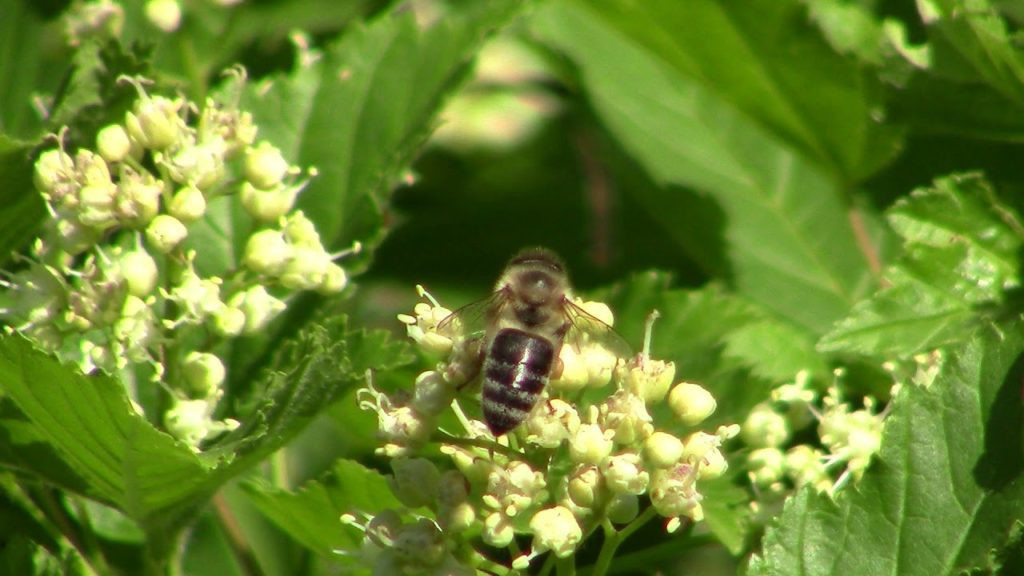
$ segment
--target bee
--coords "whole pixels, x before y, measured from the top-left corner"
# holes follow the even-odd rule
[[[439,324],[439,330],[444,330],[458,321],[463,324],[470,347],[468,355],[471,366],[465,372],[466,384],[479,379],[482,383],[482,410],[485,423],[495,437],[507,433],[524,421],[537,403],[549,379],[559,379],[563,367],[559,355],[564,342],[569,339],[577,346],[584,336],[605,345],[620,358],[628,356],[629,348],[608,325],[586,312],[571,300],[571,289],[564,262],[550,250],[530,247],[520,252],[509,261],[497,282],[492,296],[457,310]],[[483,329],[475,333],[471,328],[482,324]]]

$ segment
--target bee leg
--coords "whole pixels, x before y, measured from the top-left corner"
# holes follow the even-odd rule
[[[549,376],[549,380],[558,380],[561,376],[564,368],[564,364],[560,357],[556,356],[553,360],[551,370]]]

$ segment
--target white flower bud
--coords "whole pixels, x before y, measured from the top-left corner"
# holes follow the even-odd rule
[[[262,141],[254,147],[246,150],[244,169],[245,178],[254,186],[261,189],[267,190],[280,183],[289,170],[289,166],[278,148],[266,141]]]
[[[225,169],[224,152],[222,143],[203,143],[183,147],[168,160],[164,159],[162,163],[167,169],[172,179],[180,184],[190,184],[204,190],[209,188],[223,179]]]
[[[636,518],[639,513],[639,499],[637,495],[633,494],[616,494],[612,496],[606,508],[606,514],[609,520],[615,524],[627,524]]]
[[[600,388],[610,383],[616,367],[620,363],[620,359],[607,349],[600,345],[593,344],[584,346],[581,352],[582,361],[586,365],[588,373],[588,386],[594,388]]]
[[[328,267],[332,264],[331,257],[321,246],[313,247],[299,245],[292,248],[291,255],[284,267],[279,274],[279,282],[287,288],[294,290],[308,290],[319,287],[324,281]]]
[[[106,126],[99,131],[96,138],[97,142],[97,149],[99,153],[107,162],[112,163],[120,162],[129,156],[131,152],[131,142],[125,129],[121,126],[116,124]]]
[[[498,548],[502,548],[508,545],[512,540],[514,536],[514,529],[509,519],[499,512],[493,512],[486,517],[483,522],[482,539],[489,545]]]
[[[167,207],[168,213],[184,223],[189,223],[199,219],[205,214],[207,206],[206,198],[200,189],[190,184],[188,184],[176,191]]]
[[[148,295],[154,291],[159,278],[159,271],[156,262],[149,253],[141,249],[136,249],[124,253],[119,256],[117,263],[121,275],[124,279],[130,294],[140,297]]]
[[[394,474],[388,478],[388,484],[392,492],[402,504],[410,508],[433,505],[437,497],[441,478],[440,472],[432,462],[425,458],[396,458],[390,463]]]
[[[532,411],[523,426],[527,433],[526,441],[535,444],[548,448],[556,448],[565,440],[571,437],[580,425],[580,418],[573,406],[562,400],[556,398],[548,401],[546,405]]]
[[[245,250],[243,260],[245,266],[257,273],[272,276],[276,276],[283,271],[292,257],[293,247],[287,243],[281,231],[270,229],[266,229],[255,233],[248,239]]]
[[[609,326],[614,326],[614,316],[609,306],[603,302],[595,301],[588,301],[582,302],[577,299],[575,303],[587,313]]]
[[[81,149],[76,153],[75,162],[76,172],[78,181],[84,186],[112,187],[113,185],[108,165],[102,157],[90,150],[86,149]]]
[[[455,394],[455,388],[443,379],[440,373],[436,371],[428,371],[420,374],[416,379],[414,397],[412,401],[412,406],[421,413],[431,415],[437,415],[450,406]]]
[[[258,221],[265,223],[272,223],[277,221],[293,208],[299,187],[278,186],[268,190],[258,189],[248,182],[242,182],[240,189],[239,197],[243,207],[249,215]]]
[[[562,506],[557,506],[537,512],[530,521],[530,529],[534,535],[532,550],[533,554],[538,554],[550,550],[556,557],[565,558],[571,555],[582,540],[582,530],[574,516],[568,509]]]
[[[704,388],[696,384],[681,382],[671,389],[668,400],[669,406],[683,424],[690,426],[698,424],[704,420],[714,412],[717,406],[715,398]]]
[[[145,14],[147,19],[155,26],[167,34],[175,31],[179,28],[181,21],[181,7],[177,0],[148,0],[145,6]]]
[[[574,346],[566,345],[560,349],[559,358],[562,363],[562,372],[557,379],[550,380],[548,385],[552,392],[568,395],[577,392],[582,389],[588,384],[590,377],[587,365],[580,356]]]
[[[181,100],[172,100],[159,96],[142,98],[135,103],[134,111],[126,114],[125,125],[127,132],[132,139],[146,149],[162,150],[177,142],[188,130],[178,112],[185,103]]]
[[[212,354],[194,351],[185,356],[182,366],[182,375],[192,398],[207,398],[215,394],[223,383],[226,375],[226,370],[220,358]]]
[[[687,464],[679,464],[671,468],[655,470],[652,475],[649,493],[652,505],[659,514],[665,517],[672,517],[685,516],[698,520],[703,514],[700,507],[701,495],[696,489],[696,481],[697,477],[692,467]]]
[[[608,488],[615,494],[630,494],[637,495],[641,494],[646,490],[649,480],[649,473],[643,469],[639,455],[627,452],[609,457],[602,462],[601,467]]]
[[[169,253],[177,247],[187,236],[187,229],[183,223],[172,216],[165,214],[160,214],[152,219],[146,230],[146,237],[147,241],[154,249],[163,254]]]
[[[570,457],[573,462],[581,464],[598,464],[612,452],[613,443],[611,438],[613,434],[604,430],[596,424],[581,424],[576,433],[569,441]]]
[[[117,217],[114,210],[117,189],[113,184],[99,185],[90,184],[82,187],[78,192],[79,204],[78,220],[82,225],[98,230],[104,230],[113,226],[117,223]]]
[[[788,440],[790,433],[789,425],[784,416],[778,413],[769,405],[765,403],[760,403],[752,409],[742,426],[742,439],[751,447],[774,447],[781,446]]]
[[[684,452],[684,446],[682,441],[674,435],[662,432],[654,432],[651,436],[646,439],[644,443],[644,454],[646,459],[653,467],[662,468],[667,468],[676,464],[680,459]]]

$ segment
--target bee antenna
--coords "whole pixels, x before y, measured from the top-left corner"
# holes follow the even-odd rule
[[[645,358],[650,356],[650,347],[652,338],[653,326],[655,320],[659,318],[660,314],[658,310],[655,309],[650,312],[645,321],[645,328],[642,354]]]

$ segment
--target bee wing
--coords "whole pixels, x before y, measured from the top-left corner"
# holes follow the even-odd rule
[[[438,332],[455,340],[460,338],[466,340],[482,337],[488,326],[489,322],[505,303],[507,298],[503,292],[499,291],[486,298],[470,303],[455,310],[441,321],[437,327]]]
[[[632,348],[611,326],[589,313],[579,306],[567,299],[564,304],[564,309],[571,326],[565,340],[578,350],[586,346],[596,344],[606,349],[620,359],[626,359],[632,356]]]

